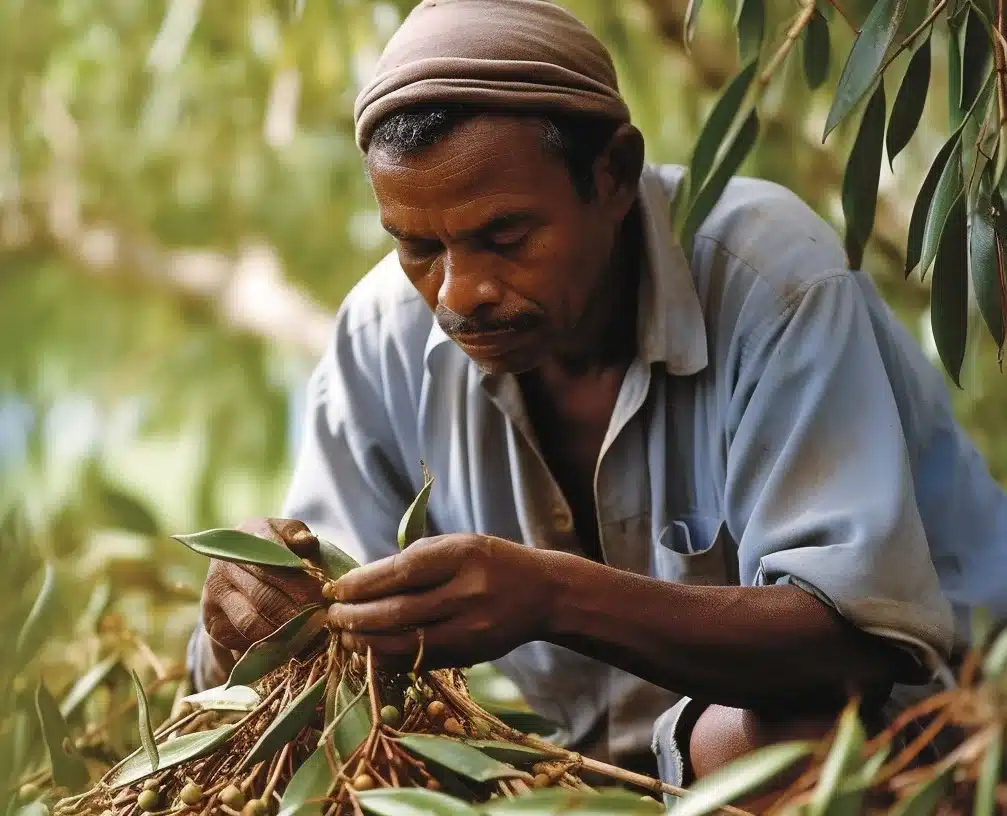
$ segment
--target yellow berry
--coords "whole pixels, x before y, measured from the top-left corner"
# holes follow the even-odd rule
[[[399,709],[393,705],[385,705],[380,712],[381,721],[387,726],[394,727],[400,724],[401,720],[401,715]]]
[[[265,816],[268,812],[268,807],[264,801],[260,799],[250,800],[242,809],[242,816]]]
[[[438,700],[432,700],[427,706],[426,712],[429,718],[433,719],[437,719],[444,715],[445,709],[444,703]]]
[[[241,790],[236,786],[232,784],[224,788],[220,795],[221,802],[231,808],[237,810],[242,808],[245,803],[245,797]]]
[[[373,789],[375,787],[375,783],[372,777],[366,773],[362,773],[355,777],[352,784],[353,788],[358,791],[365,791]]]
[[[433,791],[439,791],[442,787],[438,780],[432,778],[427,781],[426,786],[427,789]]]
[[[446,732],[458,736],[465,736],[465,730],[455,717],[450,717],[444,721],[443,727]]]
[[[183,788],[180,794],[180,798],[183,803],[188,806],[194,806],[199,803],[202,798],[203,794],[202,788],[195,783],[190,781]]]
[[[142,786],[142,790],[152,790],[158,793],[159,789],[159,784],[157,780],[153,778],[149,778],[145,780]]]
[[[549,775],[545,773],[540,773],[535,775],[532,785],[535,788],[543,788],[548,786],[551,781]]]
[[[157,810],[159,797],[157,791],[150,789],[145,789],[138,795],[137,804],[140,809],[146,812],[151,812]]]
[[[325,600],[332,601],[336,601],[336,586],[334,582],[328,581],[322,586],[322,595]]]

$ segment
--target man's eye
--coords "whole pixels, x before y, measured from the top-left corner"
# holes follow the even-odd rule
[[[527,230],[511,231],[494,234],[488,243],[492,248],[509,249],[513,249],[518,247],[524,243],[530,233]]]
[[[400,251],[410,259],[423,259],[431,257],[439,253],[442,248],[441,242],[434,240],[426,241],[420,240],[400,241]]]

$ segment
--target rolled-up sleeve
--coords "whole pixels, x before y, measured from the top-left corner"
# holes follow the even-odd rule
[[[770,584],[790,580],[818,595],[857,627],[912,647],[928,665],[934,655],[945,656],[950,648],[953,628],[950,605],[941,592],[914,494],[912,474],[899,416],[859,284],[851,273],[839,272],[822,278],[780,301],[770,317],[743,335],[737,378],[729,403],[729,434],[725,499],[728,525],[738,544],[742,584]]]

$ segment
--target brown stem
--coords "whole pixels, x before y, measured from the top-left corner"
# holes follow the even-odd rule
[[[876,75],[882,75],[897,57],[906,50],[911,47],[916,38],[929,26],[934,22],[939,15],[947,6],[948,0],[937,0],[932,10],[920,25],[909,34],[899,45],[896,49],[882,64]]]
[[[829,4],[833,7],[840,16],[849,26],[855,33],[859,35],[861,29],[853,23],[853,22],[839,5],[837,0],[828,0]]]
[[[261,798],[264,802],[269,800],[279,781],[281,775],[284,770],[285,762],[289,755],[292,743],[288,743],[283,747],[274,771],[268,780]]]
[[[793,47],[799,37],[814,16],[817,10],[815,0],[805,0],[800,14],[788,30],[783,42],[769,60],[757,79],[760,87],[764,88],[771,79]]]

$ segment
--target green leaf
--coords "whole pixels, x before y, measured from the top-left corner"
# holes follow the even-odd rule
[[[956,155],[955,151],[959,144],[959,132],[956,132],[946,141],[933,160],[916,199],[910,221],[906,254],[906,277],[910,276],[920,264],[923,252],[926,227],[938,187],[952,155]]]
[[[689,168],[690,203],[695,201],[708,177],[723,143],[744,102],[755,76],[757,65],[754,60],[743,67],[727,86],[715,104],[696,142]]]
[[[323,676],[306,688],[277,716],[245,757],[240,768],[246,769],[277,752],[282,746],[292,741],[304,728],[312,723],[316,717],[316,710],[323,700],[327,677]]]
[[[357,691],[353,690],[351,679],[347,676],[340,680],[331,701],[327,701],[326,722],[327,727],[338,718],[338,722],[331,734],[333,746],[340,757],[349,757],[357,747],[366,740],[371,731],[372,723],[369,701],[366,694],[360,695],[367,687],[363,686]]]
[[[137,701],[138,719],[138,728],[142,746],[148,757],[151,767],[155,771],[159,769],[159,756],[150,719],[148,701],[141,682],[135,671],[131,671],[132,678]]]
[[[964,119],[964,109],[961,103],[962,97],[962,44],[964,37],[964,15],[960,15],[956,18],[949,14],[948,25],[948,104],[950,128],[954,130],[960,127]]]
[[[959,140],[955,145],[937,184],[927,217],[923,235],[921,258],[917,266],[923,279],[937,255],[940,241],[948,218],[956,202],[963,197],[964,182],[961,167],[961,145]]]
[[[981,651],[986,648],[989,637],[993,633],[996,623],[995,619],[987,607],[976,607],[971,610],[970,621],[970,648]]]
[[[43,583],[28,615],[18,634],[15,650],[17,664],[22,667],[33,658],[49,634],[49,618],[57,599],[57,577],[54,564],[46,562]]]
[[[402,550],[427,534],[427,507],[433,482],[433,478],[430,474],[425,464],[421,462],[424,481],[423,486],[400,521],[397,539],[400,550]]]
[[[985,322],[998,347],[1002,348],[1005,340],[1004,317],[1002,310],[1002,244],[998,245],[999,241],[993,221],[988,213],[991,205],[988,194],[980,193],[977,209],[971,214],[969,226],[968,267],[973,283],[978,306]]]
[[[689,0],[684,19],[684,44],[687,52],[691,48],[698,22],[698,17],[703,0]]]
[[[908,144],[919,125],[924,109],[930,82],[932,62],[932,30],[931,28],[916,46],[900,85],[892,109],[886,138],[888,158],[891,166],[899,154]]]
[[[820,11],[816,10],[804,30],[802,39],[804,71],[807,83],[810,89],[814,90],[820,87],[825,81],[828,75],[830,56],[830,34],[827,21]]]
[[[160,770],[164,770],[206,755],[228,741],[235,730],[235,726],[227,725],[217,729],[184,735],[159,745]],[[130,785],[155,773],[146,754],[141,748],[128,757],[115,771],[107,782],[114,789]]]
[[[884,86],[880,83],[866,107],[857,136],[848,160],[843,180],[842,197],[843,210],[846,223],[846,250],[850,267],[859,268],[862,264],[864,248],[873,230],[882,160],[886,108]]]
[[[360,567],[359,563],[334,544],[323,539],[319,539],[321,566],[329,578],[338,579],[351,570]]]
[[[318,634],[324,621],[325,611],[318,605],[311,605],[281,626],[273,633],[252,645],[249,649],[237,662],[232,670],[225,687],[230,688],[240,685],[248,685],[264,676],[300,652]]]
[[[695,234],[705,219],[713,209],[731,178],[736,173],[756,142],[759,130],[758,114],[753,109],[720,162],[715,167],[706,183],[691,205],[682,230],[681,243],[687,258],[691,258]]]
[[[967,337],[968,285],[967,272],[962,263],[968,252],[965,195],[959,195],[952,206],[941,236],[934,269],[931,297],[931,323],[935,341],[941,360],[956,386],[960,387],[960,374],[965,352]]]
[[[841,787],[841,791],[845,793],[855,790],[862,790],[870,787],[891,752],[891,745],[883,745],[877,752],[867,759],[856,773],[845,781]]]
[[[502,762],[517,766],[526,765],[531,765],[551,756],[537,749],[500,740],[487,740],[465,739],[464,743],[473,747],[487,755]]]
[[[835,127],[843,121],[875,84],[878,72],[897,34],[907,7],[910,0],[877,0],[864,23],[845,64],[827,120],[823,137],[823,142]]]
[[[859,763],[859,757],[865,741],[865,732],[858,715],[857,706],[851,703],[845,708],[839,722],[835,739],[822,768],[820,778],[809,806],[809,816],[824,816],[827,812],[848,772]]]
[[[283,794],[278,816],[314,816],[321,811],[320,802],[329,795],[336,783],[326,750],[322,747],[317,749],[305,760],[292,777]]]
[[[568,816],[615,814],[636,814],[652,816],[664,811],[656,800],[643,801],[639,793],[613,788],[596,792],[567,790],[560,788],[539,789],[512,799],[499,798],[480,805],[480,812],[489,816],[508,814],[535,814],[542,816],[557,814]]]
[[[527,776],[519,770],[509,766],[458,740],[434,735],[408,734],[399,738],[399,742],[411,752],[477,782],[486,782],[494,779]]]
[[[508,726],[526,734],[533,734],[546,735],[551,734],[558,730],[558,726],[554,723],[532,711],[498,704],[483,700],[479,700],[480,705],[487,713],[491,714]]]
[[[965,20],[961,30],[961,52],[959,109],[964,110],[969,108],[975,100],[983,85],[991,55],[991,43],[985,26],[979,14],[969,5]]]
[[[1004,730],[1002,726],[997,726],[995,733],[988,746],[984,755],[976,785],[972,812],[973,816],[993,816],[996,812],[996,791],[1000,778],[1003,762],[1003,752]]]
[[[730,763],[696,782],[690,789],[690,795],[681,799],[674,809],[675,816],[704,816],[756,790],[813,752],[814,744],[810,742],[783,742],[756,751]]]
[[[889,812],[889,816],[933,816],[951,781],[952,766],[946,766],[925,782],[911,794],[898,802]]]
[[[303,569],[302,560],[287,548],[270,540],[232,529],[220,528],[189,535],[177,535],[172,537],[196,552],[208,557],[231,562],[256,564],[262,566],[298,569]]]
[[[114,654],[94,666],[78,679],[64,697],[59,707],[62,717],[67,718],[76,710],[79,705],[85,701],[119,664],[120,658],[118,654]]]
[[[235,685],[230,687],[220,686],[189,695],[183,698],[182,702],[187,702],[194,706],[205,710],[218,711],[230,711],[249,712],[254,710],[261,701],[259,694],[252,688],[242,685]]]
[[[1003,630],[996,638],[986,655],[983,666],[983,673],[986,678],[995,681],[999,681],[1007,664],[1007,630]]]
[[[765,19],[764,0],[738,0],[735,22],[738,40],[740,60],[742,65],[757,60],[760,54],[764,37]]]
[[[359,792],[357,798],[364,811],[382,816],[479,816],[480,811],[460,800],[443,793],[416,788],[385,788]]]
[[[35,704],[50,764],[53,784],[58,787],[65,787],[73,792],[87,785],[89,781],[89,775],[85,763],[72,744],[69,728],[60,713],[57,705],[44,683],[40,681],[36,690]]]

